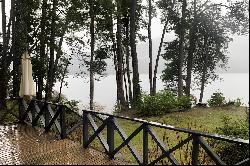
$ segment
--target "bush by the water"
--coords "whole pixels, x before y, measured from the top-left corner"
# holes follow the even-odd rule
[[[182,97],[178,97],[177,100],[177,106],[179,110],[186,110],[190,108],[191,108],[192,104],[192,99],[190,97],[186,96],[180,96]]]
[[[158,92],[155,96],[151,96],[146,94],[142,94],[140,98],[140,100],[137,105],[137,109],[138,109],[140,115],[147,116],[153,116],[162,115],[169,112],[176,110],[185,110],[191,107],[191,101],[190,97],[184,96],[179,98],[169,90],[165,90]]]
[[[232,106],[239,107],[243,105],[243,103],[242,103],[240,98],[235,99],[237,100],[230,100],[224,105],[228,106]]]
[[[209,106],[212,107],[219,107],[224,105],[225,103],[225,96],[224,98],[223,93],[219,92],[215,92],[208,101]]]
[[[244,160],[245,159],[249,158],[249,146],[247,145],[234,144],[223,141],[221,141],[216,148],[217,152],[223,161],[231,165],[231,164],[235,164]],[[244,120],[233,121],[230,117],[226,116],[223,119],[223,126],[219,128],[218,128],[217,132],[224,135],[234,136],[234,137],[248,140],[249,138],[249,115],[246,116],[248,117]]]

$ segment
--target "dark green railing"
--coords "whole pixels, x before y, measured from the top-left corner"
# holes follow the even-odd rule
[[[165,158],[167,158],[174,166],[179,164],[177,160],[173,155],[174,152],[190,141],[192,141],[192,165],[199,165],[199,160],[200,145],[216,164],[221,165],[226,165],[207,143],[203,138],[211,138],[237,144],[244,145],[249,145],[249,140],[237,139],[215,134],[211,134],[199,132],[181,128],[176,128],[172,126],[156,123],[138,119],[132,119],[127,117],[123,117],[97,112],[87,110],[83,110],[83,143],[85,148],[87,148],[93,140],[97,137],[100,141],[109,157],[112,159],[123,147],[127,146],[132,154],[136,160],[138,164],[147,165],[154,165],[158,162]],[[186,133],[190,136],[180,142],[170,149],[168,149],[155,132],[152,127],[156,127],[180,132]],[[149,134],[151,136],[157,145],[161,150],[163,152],[161,156],[154,160],[149,163],[148,157],[149,151],[148,145],[149,141],[148,138]],[[125,120],[140,123],[138,124],[142,124],[137,128],[128,137],[123,130],[119,125],[117,119],[123,119]],[[142,140],[143,148],[143,153],[141,157],[134,147],[129,143],[135,136],[142,131],[143,133],[143,142]],[[124,141],[118,147],[114,147],[115,143],[114,134],[116,131]],[[98,128],[92,116],[99,118],[98,114],[106,117],[101,124]],[[105,127],[107,127],[107,142],[101,134]],[[237,163],[236,165],[240,164],[244,165],[249,163],[249,157],[241,162]],[[89,132],[89,125],[93,128],[94,134],[90,136],[88,130]]]
[[[87,110],[83,110],[83,116],[77,115],[80,120],[72,125],[66,125],[67,120],[65,116],[66,112],[74,112],[67,107],[66,105],[56,104],[44,101],[32,100],[28,103],[20,97],[19,102],[19,121],[24,122],[33,126],[38,126],[38,120],[43,128],[44,126],[45,132],[51,131],[53,124],[59,133],[61,139],[67,138],[67,136],[77,128],[82,127],[83,135],[83,147],[88,148],[93,141],[97,139],[99,140],[106,153],[110,159],[114,159],[116,155],[121,151],[121,149],[127,146],[137,163],[141,165],[154,165],[163,159],[167,158],[173,165],[178,165],[179,163],[173,154],[174,152],[182,147],[189,142],[192,141],[192,165],[199,165],[199,159],[200,149],[202,148],[215,163],[219,165],[226,165],[216,153],[212,149],[204,139],[210,138],[236,144],[240,146],[249,146],[249,140],[238,139],[220,135],[200,132],[182,128],[178,128],[171,126],[143,120],[139,119],[135,119],[98,112]],[[166,147],[162,140],[157,135],[153,128],[156,128],[154,127],[168,130],[185,133],[189,136],[171,148]],[[149,162],[149,136],[151,136],[153,141],[155,142],[162,152],[162,154],[152,161]],[[139,126],[128,136],[119,124],[118,119],[139,124]],[[143,133],[142,146],[143,144],[142,155],[138,153],[135,147],[131,144],[131,140],[141,132]],[[115,131],[119,134],[122,140],[121,144],[115,147],[117,141],[115,138]],[[249,158],[247,158],[235,165],[249,165]],[[102,131],[107,127],[106,138],[102,135]],[[95,118],[96,118],[102,123],[97,125]],[[90,126],[94,132],[90,134],[90,130]]]

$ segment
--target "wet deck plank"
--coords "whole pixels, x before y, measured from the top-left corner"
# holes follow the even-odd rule
[[[25,125],[10,125],[6,126],[0,125],[0,165],[17,165],[21,164],[32,165],[67,165],[71,164],[88,165],[123,165],[125,164],[118,160],[109,160],[106,155],[102,153],[92,149],[84,149],[81,145],[77,143],[67,139],[61,140],[57,140],[52,136],[48,134],[45,134],[41,131]]]

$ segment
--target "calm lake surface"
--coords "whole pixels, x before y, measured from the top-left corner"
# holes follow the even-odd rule
[[[204,96],[204,103],[208,100],[214,92],[219,91],[223,93],[227,100],[234,100],[240,98],[243,103],[248,106],[249,102],[249,73],[225,73],[220,75],[221,80],[214,81],[213,83],[208,85],[205,89]],[[104,106],[105,112],[112,112],[116,101],[116,88],[115,75],[110,75],[101,79],[101,81],[95,82],[95,102],[100,105]],[[89,84],[87,79],[81,78],[77,78],[71,75],[66,80],[68,83],[68,87],[63,87],[62,92],[68,99],[75,100],[81,100],[81,108],[84,105],[88,105],[89,101]],[[148,74],[141,74],[140,77],[142,90],[149,92]],[[157,86],[157,90],[164,89],[164,85],[162,81],[158,78]],[[199,98],[200,91],[193,89],[192,94]],[[55,90],[59,91],[60,83],[56,83]],[[160,75],[157,77],[160,78]]]

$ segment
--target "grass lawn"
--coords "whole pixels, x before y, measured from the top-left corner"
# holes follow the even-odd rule
[[[247,114],[247,108],[245,107],[221,107],[219,108],[194,108],[188,111],[182,112],[174,112],[164,115],[165,116],[156,117],[144,118],[147,120],[151,121],[155,121],[166,124],[181,128],[188,128],[193,130],[197,130],[211,133],[216,132],[216,128],[223,126],[222,119],[224,116],[228,116],[233,119],[232,120],[236,121],[241,119],[245,119],[245,118]]]
[[[174,126],[180,128],[187,128],[200,131],[211,133],[216,133],[216,127],[222,127],[223,123],[222,119],[224,116],[228,116],[235,121],[240,120],[244,120],[247,114],[247,107],[223,107],[221,108],[194,108],[188,111],[182,112],[175,112],[169,113],[165,115],[156,117],[139,117],[143,119],[150,121],[158,122]],[[153,127],[153,128],[159,137],[168,148],[174,147],[179,142],[184,139],[188,136],[187,134],[159,128]],[[191,149],[192,141],[178,150],[174,154],[175,158],[182,162],[180,164],[190,164],[191,158]],[[129,136],[140,124],[123,120],[119,120],[119,124],[125,131]],[[157,147],[155,142],[149,137],[149,145],[150,153],[149,155],[151,159],[155,158],[162,154],[160,149]],[[131,142],[136,148],[139,152],[139,154],[142,154],[142,131],[140,134],[134,138]],[[129,159],[129,161],[135,161],[128,151],[128,149],[121,149],[124,158]],[[214,164],[207,160],[209,159],[204,151],[200,156],[200,160],[202,160],[204,164]],[[117,133],[115,136],[116,146],[120,145],[122,141],[120,137]],[[135,117],[137,116],[131,113],[122,114],[125,116],[131,116]],[[169,161],[162,161],[161,165],[162,164],[169,164]],[[106,132],[104,131],[103,135],[105,136]]]

